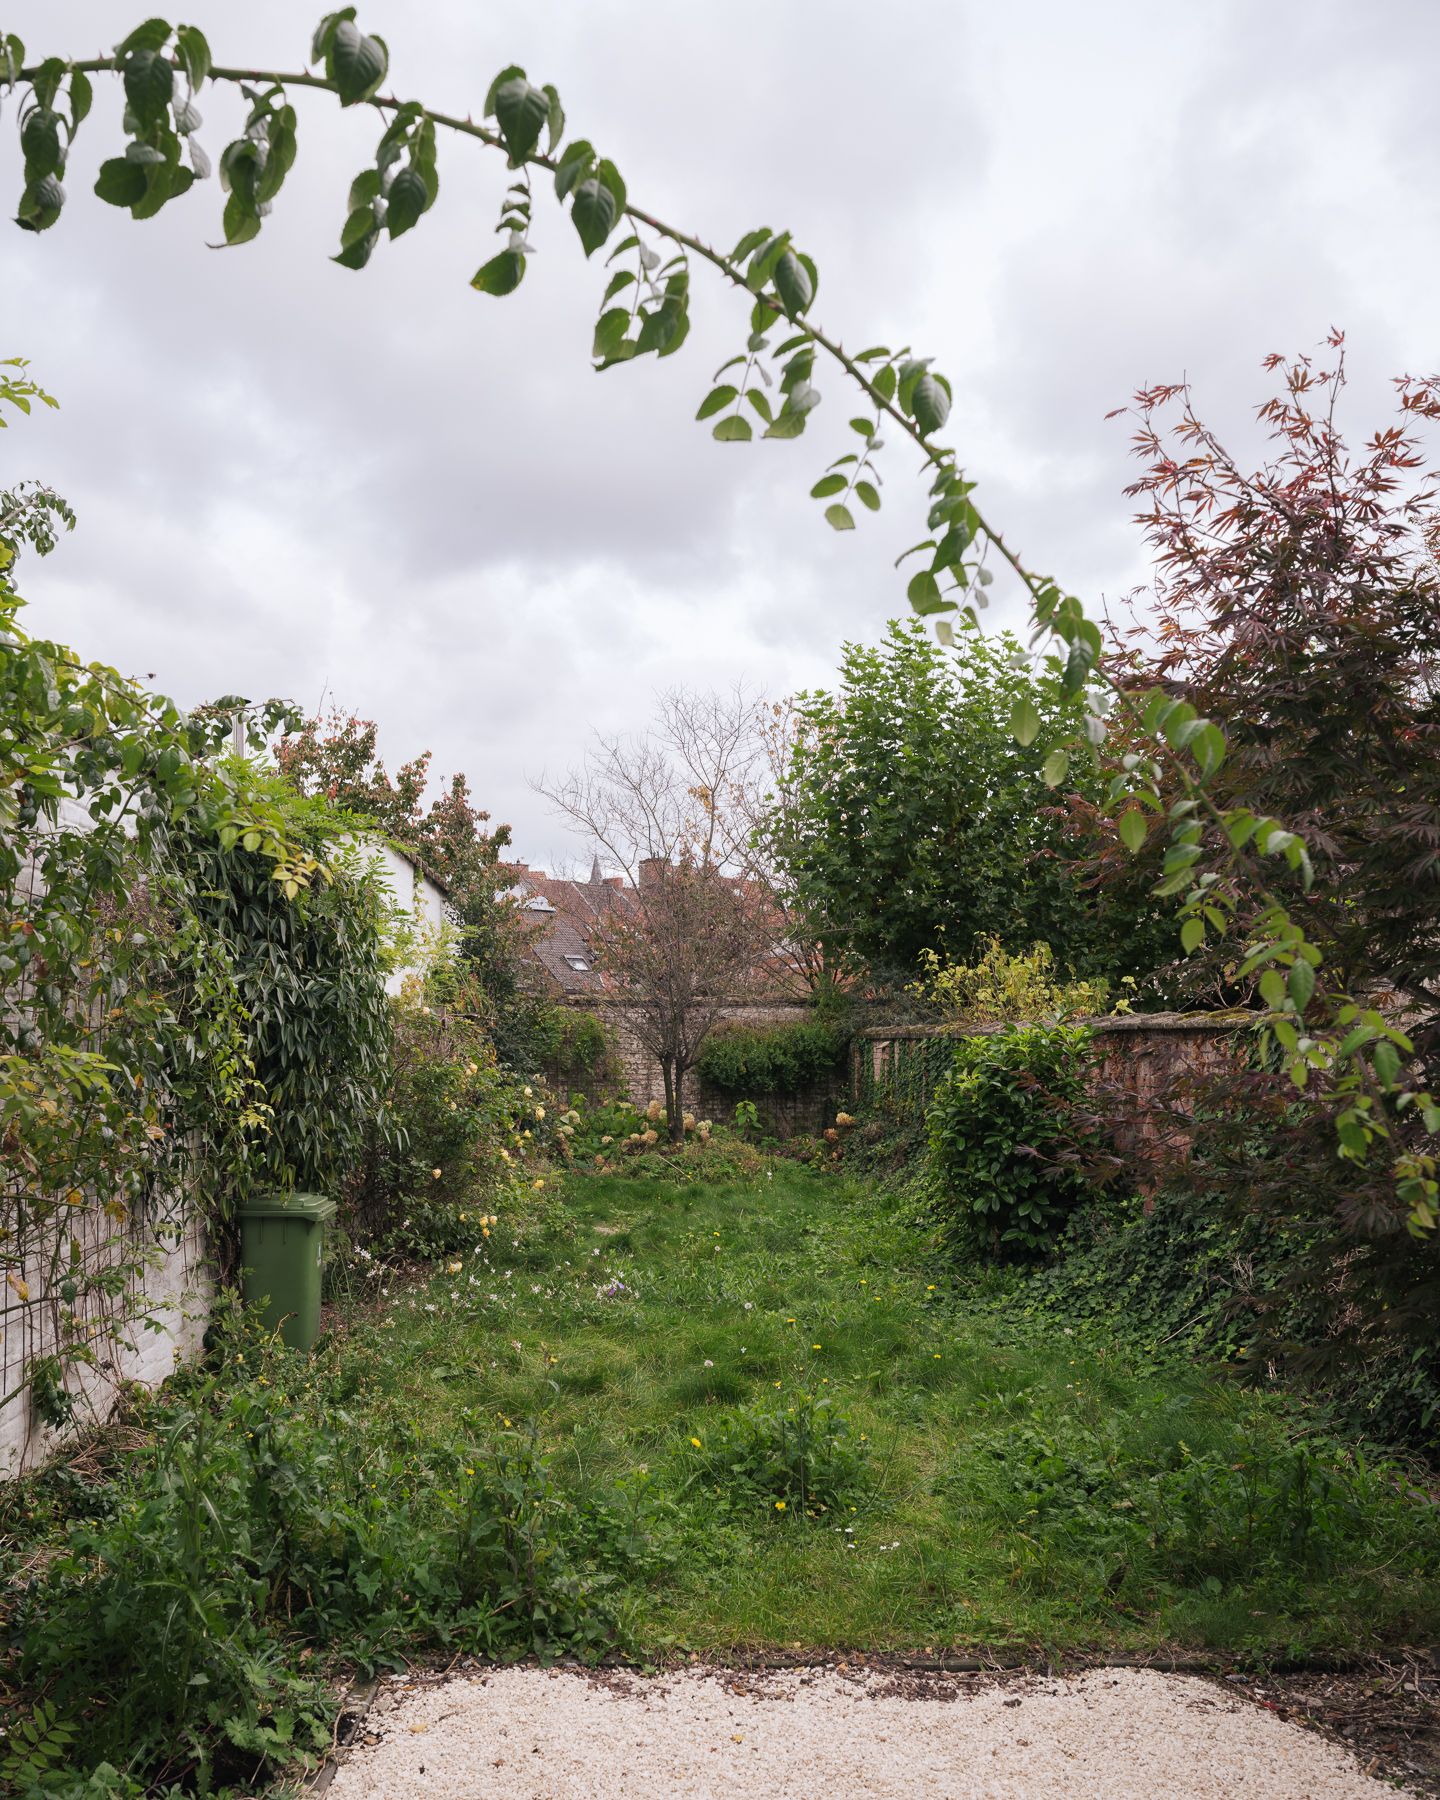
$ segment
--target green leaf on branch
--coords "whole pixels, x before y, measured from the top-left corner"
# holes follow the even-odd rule
[[[16,222],[22,229],[39,232],[49,229],[59,218],[65,202],[65,193],[62,185],[54,174],[48,174],[37,180],[26,184],[17,211]]]
[[[716,387],[708,394],[695,415],[697,420],[703,420],[722,410],[736,399],[738,391],[733,385],[722,384]]]
[[[1288,994],[1295,1006],[1297,1013],[1303,1013],[1314,992],[1316,981],[1314,969],[1309,962],[1302,959],[1295,962],[1290,969],[1287,984]]]
[[[827,522],[837,531],[846,531],[855,529],[855,522],[852,514],[846,506],[837,502],[827,507],[824,515]]]
[[[545,84],[542,89],[547,101],[547,114],[548,150],[552,155],[564,132],[565,116],[557,90],[553,84]]]
[[[777,261],[773,271],[774,286],[787,315],[793,319],[803,313],[813,301],[816,289],[813,263],[787,247]]]
[[[398,171],[388,190],[386,222],[392,240],[412,228],[431,203],[431,192],[423,176],[413,167]]]
[[[530,84],[523,74],[516,74],[500,86],[494,93],[494,111],[513,165],[520,165],[536,150],[540,134],[550,117],[550,100],[545,91]]]
[[[1401,1069],[1400,1055],[1393,1043],[1382,1039],[1375,1044],[1371,1054],[1372,1067],[1383,1088],[1392,1089],[1399,1083]]]
[[[719,420],[711,433],[716,440],[724,442],[733,441],[738,442],[751,440],[753,436],[752,428],[748,420],[741,415],[735,414]]]
[[[180,25],[176,35],[177,50],[192,91],[198,90],[208,76],[213,65],[210,49],[204,34],[197,27],[190,25]]]
[[[59,114],[48,107],[35,107],[27,115],[21,129],[20,138],[24,161],[24,176],[27,183],[38,182],[59,169],[62,161]]]
[[[943,427],[948,417],[951,405],[951,396],[948,382],[943,378],[926,372],[915,384],[910,398],[911,410],[922,435],[927,436]]]
[[[604,243],[614,226],[620,210],[613,192],[600,178],[598,173],[581,181],[575,190],[572,216],[587,258]]]
[[[913,611],[922,616],[927,616],[946,609],[946,604],[934,575],[927,570],[915,574],[907,585],[907,598]]]
[[[1041,771],[1041,778],[1045,785],[1053,789],[1059,786],[1068,773],[1070,761],[1069,753],[1063,749],[1056,748],[1048,755]]]
[[[237,193],[232,192],[226,202],[222,222],[227,246],[235,247],[250,241],[259,234],[262,222],[258,212]],[[364,257],[358,262],[347,263],[342,266],[360,267],[368,259],[369,251],[367,247]],[[341,254],[332,260],[341,261],[350,252],[343,248]]]
[[[116,206],[131,207],[143,197],[145,190],[144,170],[141,166],[123,157],[108,159],[101,163],[94,189],[95,194],[103,201]]]
[[[77,69],[71,73],[69,87],[72,134],[89,114],[93,103],[93,87],[85,72]]]
[[[559,160],[554,179],[557,198],[563,201],[580,180],[591,173],[595,162],[593,147],[586,140],[576,140],[568,146]]]
[[[1118,823],[1119,835],[1126,848],[1133,854],[1137,854],[1146,842],[1148,834],[1148,822],[1142,809],[1132,805],[1121,814]]]
[[[861,479],[856,482],[854,491],[858,499],[871,511],[879,511],[881,506],[881,497],[876,487],[869,481]]]
[[[1199,917],[1190,917],[1183,922],[1180,935],[1182,948],[1187,955],[1193,953],[1205,940],[1205,924]]]
[[[141,125],[148,126],[162,118],[168,110],[173,93],[174,77],[173,65],[154,49],[139,49],[130,56],[124,67],[123,82],[129,107]]]
[[[517,251],[505,249],[482,266],[472,278],[470,285],[480,292],[500,297],[510,294],[519,286],[525,271],[525,257]]]
[[[1015,702],[1010,719],[1010,731],[1016,742],[1025,748],[1033,743],[1041,728],[1041,718],[1033,699],[1028,695],[1023,695]]]
[[[167,44],[171,35],[171,27],[167,21],[159,18],[151,18],[130,32],[116,47],[116,56],[123,58],[138,50],[159,51]]]
[[[844,490],[847,484],[845,478],[837,472],[823,477],[810,489],[811,497],[817,499],[824,499]]]
[[[354,22],[352,9],[345,10],[353,16],[336,18],[325,51],[326,77],[335,84],[342,107],[365,103],[377,92],[388,70],[388,50],[383,39],[363,34]]]

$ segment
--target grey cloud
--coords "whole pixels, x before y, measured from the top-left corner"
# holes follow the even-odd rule
[[[602,277],[541,191],[530,276],[504,303],[471,294],[467,277],[490,250],[503,173],[493,158],[445,144],[437,211],[357,278],[329,264],[348,181],[373,150],[374,122],[302,98],[300,159],[258,243],[219,254],[215,184],[140,227],[87,192],[119,116],[107,84],[75,152],[66,220],[45,238],[1,237],[9,352],[29,354],[65,410],[1,441],[8,473],[41,472],[76,502],[82,527],[57,556],[26,571],[38,624],[193,701],[226,687],[336,700],[378,720],[392,762],[433,745],[438,772],[461,767],[535,861],[574,854],[525,777],[576,759],[590,729],[638,724],[656,687],[736,680],[773,693],[825,679],[842,638],[875,636],[904,600],[891,560],[920,533],[914,458],[892,443],[884,514],[844,540],[826,530],[806,490],[847,443],[845,393],[833,377],[813,431],[797,444],[718,447],[692,418],[711,371],[743,338],[744,306],[697,270],[695,332],[679,359],[591,376],[585,358]],[[1396,367],[1433,364],[1437,128],[1425,89],[1440,20],[1418,0],[1375,14],[1299,0],[1178,10],[1128,0],[1078,13],[1052,0],[1007,6],[738,1],[657,12],[633,0],[369,3],[361,16],[390,40],[396,89],[463,112],[508,60],[560,85],[575,129],[616,157],[638,197],[724,246],[753,224],[789,225],[822,266],[819,314],[853,346],[880,338],[932,350],[957,383],[953,434],[987,511],[1035,561],[1087,595],[1122,592],[1144,576],[1143,550],[1119,491],[1130,474],[1123,423],[1101,419],[1138,384],[1190,371],[1209,409],[1245,428],[1263,351],[1312,343],[1332,321],[1351,327],[1357,408],[1368,424]],[[311,20],[288,0],[190,0],[225,60],[300,64]],[[36,51],[104,48],[142,7],[12,0],[7,21]],[[236,124],[230,98],[206,93],[206,143],[216,151]],[[0,130],[0,183],[19,175],[10,120]],[[994,622],[1015,622],[1016,596],[997,581]]]

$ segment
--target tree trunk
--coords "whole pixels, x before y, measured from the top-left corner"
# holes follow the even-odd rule
[[[676,1058],[666,1069],[667,1106],[669,1123],[669,1138],[672,1144],[682,1143],[684,1135],[682,1090],[685,1068]]]

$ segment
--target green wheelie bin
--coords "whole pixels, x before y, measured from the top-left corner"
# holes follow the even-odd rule
[[[280,1329],[285,1345],[305,1351],[312,1347],[319,1329],[324,1226],[335,1216],[336,1202],[315,1194],[277,1191],[255,1196],[241,1204],[237,1214],[241,1235],[242,1292],[246,1303],[260,1305],[262,1318],[268,1330]]]

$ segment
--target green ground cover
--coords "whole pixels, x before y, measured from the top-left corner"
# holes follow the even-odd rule
[[[1179,1646],[1255,1664],[1315,1652],[1365,1653],[1440,1638],[1440,1510],[1413,1471],[1333,1432],[1318,1408],[1281,1393],[1262,1394],[1115,1327],[1034,1309],[1026,1275],[956,1271],[902,1204],[870,1182],[814,1171],[734,1145],[701,1147],[702,1180],[652,1152],[627,1175],[577,1175],[530,1193],[531,1214],[484,1224],[478,1247],[408,1276],[372,1264],[310,1358],[276,1347],[240,1314],[221,1316],[210,1357],[72,1456],[0,1496],[0,1786],[43,1800],[139,1800],[142,1795],[249,1793],[328,1750],[340,1684],[357,1670],[473,1653],[494,1658],[623,1655],[648,1663],[693,1653],[980,1648],[1036,1657]]]
[[[625,1635],[639,1650],[963,1646],[1066,1650],[1177,1644],[1275,1656],[1435,1638],[1440,1624],[1438,1509],[1399,1466],[1340,1441],[1295,1397],[1260,1393],[1101,1331],[1025,1317],[1008,1280],[944,1273],[925,1235],[872,1188],[779,1163],[748,1180],[674,1185],[614,1177],[572,1177],[550,1231],[512,1260],[440,1278],[353,1331],[344,1352],[366,1402],[435,1436],[534,1429],[560,1492],[611,1533],[625,1519],[650,1547],[622,1584]]]

